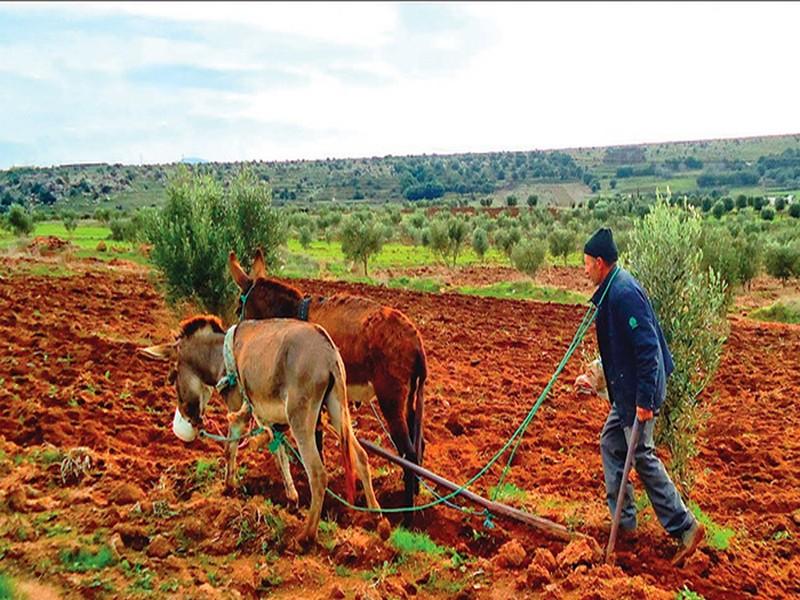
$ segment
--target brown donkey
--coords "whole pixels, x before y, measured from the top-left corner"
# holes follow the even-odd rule
[[[181,332],[175,342],[141,349],[148,357],[177,361],[174,368],[178,405],[173,429],[186,442],[194,439],[203,422],[203,413],[214,386],[221,382],[229,384],[223,392],[229,411],[235,411],[231,419],[230,437],[238,437],[249,421],[251,411],[257,422],[268,429],[271,424],[289,424],[309,480],[311,504],[300,541],[315,539],[328,479],[315,440],[315,431],[322,405],[326,405],[331,425],[339,436],[348,500],[352,505],[355,492],[355,470],[361,480],[369,508],[380,508],[372,487],[367,455],[353,434],[347,402],[345,369],[338,351],[322,327],[298,321],[279,320],[247,321],[236,326],[231,350],[224,350],[225,333],[218,318],[204,315],[191,318],[181,323]],[[276,456],[290,499],[298,500],[282,446]],[[227,484],[231,484],[235,467],[237,441],[228,442]],[[225,379],[231,371],[226,367],[225,352],[233,357],[235,381]]]
[[[233,251],[229,256],[229,265],[232,276],[242,292],[238,312],[241,319],[287,318],[306,320],[324,327],[340,351],[347,373],[348,391],[351,399],[363,401],[376,396],[393,442],[401,456],[421,466],[424,450],[423,427],[424,384],[427,376],[426,357],[421,337],[415,326],[402,312],[362,297],[343,294],[326,297],[307,297],[295,287],[267,276],[263,254],[260,249],[256,252],[250,277],[245,273]],[[412,506],[418,483],[416,476],[407,470],[405,474],[405,497],[407,506]],[[408,511],[406,521],[411,519]]]

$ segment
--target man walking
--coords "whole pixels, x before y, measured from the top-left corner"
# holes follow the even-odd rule
[[[680,566],[698,548],[705,538],[705,527],[698,522],[687,508],[661,462],[656,455],[653,438],[655,418],[666,396],[666,381],[673,369],[673,362],[661,329],[648,298],[638,281],[629,273],[617,265],[618,253],[610,228],[599,228],[584,246],[584,272],[598,288],[591,301],[599,307],[596,320],[597,341],[611,407],[601,434],[601,450],[608,506],[612,515],[615,511],[632,425],[637,418],[641,421],[640,436],[635,452],[635,468],[661,524],[670,535],[680,540],[681,546],[672,563]],[[624,532],[633,532],[637,525],[632,485],[626,481],[626,491],[620,526]]]

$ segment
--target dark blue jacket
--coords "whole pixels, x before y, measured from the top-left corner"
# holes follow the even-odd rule
[[[663,334],[648,298],[638,281],[628,272],[617,266],[618,271],[615,277],[613,269],[600,285],[591,300],[596,306],[611,281],[609,289],[601,303],[596,318],[596,330],[601,359],[610,399],[624,423],[629,426],[633,424],[637,406],[658,412],[666,396],[666,382],[674,367],[673,361]]]

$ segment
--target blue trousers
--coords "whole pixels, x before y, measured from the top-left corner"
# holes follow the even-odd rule
[[[640,425],[640,436],[635,453],[634,467],[644,487],[660,523],[669,534],[678,538],[695,523],[695,519],[682,500],[674,484],[667,473],[663,464],[655,454],[653,435],[655,423],[655,418]],[[632,427],[626,427],[618,415],[616,408],[612,406],[602,431],[600,442],[608,506],[613,518]],[[623,508],[621,514],[620,527],[630,530],[636,528],[637,522],[636,511],[633,500],[633,486],[627,481]]]

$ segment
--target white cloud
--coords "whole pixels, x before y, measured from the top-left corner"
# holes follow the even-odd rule
[[[154,3],[76,3],[70,4],[0,5],[0,10],[43,15],[79,15],[96,19],[88,34],[75,27],[0,44],[0,52],[15,59],[0,64],[0,71],[53,83],[63,98],[78,97],[60,123],[57,108],[45,124],[42,105],[26,120],[25,97],[4,116],[14,122],[0,127],[15,141],[64,134],[67,143],[75,131],[114,131],[98,160],[137,160],[141,152],[147,160],[166,161],[192,154],[215,160],[308,158],[548,148],[800,132],[800,112],[795,108],[799,85],[794,74],[800,3],[444,3],[440,10],[411,14],[418,4]],[[125,78],[130,70],[178,65],[247,77],[242,88],[197,90],[138,83]],[[141,23],[120,35],[109,25],[131,17],[151,19],[158,27],[142,30]],[[262,68],[300,76],[277,84],[257,70]],[[170,24],[178,23],[183,35],[171,35]],[[57,156],[54,161],[71,162],[72,156]],[[214,125],[213,137],[203,128]]]
[[[85,11],[116,13],[178,21],[215,24],[221,27],[234,26],[248,26],[272,32],[295,35],[323,41],[358,46],[375,46],[385,42],[396,25],[397,19],[396,9],[393,5],[385,3],[271,2],[110,2],[80,2],[69,5]]]

